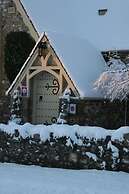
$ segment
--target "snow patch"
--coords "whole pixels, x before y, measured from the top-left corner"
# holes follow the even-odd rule
[[[94,154],[90,152],[86,152],[86,155],[90,158],[91,158],[95,161],[97,161],[97,156]]]
[[[118,128],[120,129],[114,130],[114,131],[112,135],[112,141],[119,140],[119,141],[123,141],[124,139],[124,134],[129,134],[129,127],[127,126],[123,127]]]

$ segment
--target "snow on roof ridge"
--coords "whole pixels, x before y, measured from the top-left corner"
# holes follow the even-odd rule
[[[88,37],[83,37],[79,36],[76,34],[65,33],[60,31],[56,31],[52,30],[54,31],[50,30],[52,31],[48,30],[44,30],[44,33],[49,39],[51,42],[51,37],[48,35],[53,34],[68,38],[73,38],[81,41],[85,41],[92,45],[92,47],[93,47],[98,50],[99,50],[91,41],[86,38]]]

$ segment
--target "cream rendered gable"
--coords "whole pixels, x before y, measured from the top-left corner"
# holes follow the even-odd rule
[[[66,71],[64,66],[59,58],[56,53],[54,49],[50,43],[48,38],[46,34],[43,35],[42,34],[38,41],[31,53],[30,55],[21,69],[19,73],[10,87],[6,93],[7,95],[10,94],[12,95],[13,91],[17,89],[19,87],[20,89],[23,80],[26,78],[26,83],[28,91],[28,95],[29,97],[30,85],[30,81],[34,76],[43,71],[47,72],[51,74],[58,79],[60,85],[59,94],[60,95],[62,95],[65,89],[64,87],[70,88],[75,96],[79,96],[79,93],[73,82],[70,77]],[[40,42],[47,42],[48,46],[48,51],[45,57],[41,56],[40,58],[39,55],[39,50],[38,46]],[[52,64],[50,64],[48,63],[51,57],[52,59]]]

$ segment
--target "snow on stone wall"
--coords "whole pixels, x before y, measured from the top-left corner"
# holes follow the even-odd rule
[[[77,125],[72,126],[64,125],[52,125],[48,126],[40,125],[32,125],[28,123],[24,125],[19,125],[12,123],[7,124],[9,125],[0,124],[0,162],[11,162],[23,164],[33,165],[33,164],[42,166],[55,167],[81,169],[92,169],[90,168],[113,170],[121,170],[129,172],[129,127],[123,127],[117,130],[108,130],[98,127],[81,127]]]
[[[5,132],[8,134],[14,134],[16,129],[17,130],[18,130],[20,136],[24,139],[28,137],[33,137],[35,133],[36,134],[39,134],[41,141],[45,142],[46,141],[50,139],[50,134],[53,133],[53,137],[56,138],[60,138],[66,136],[66,137],[71,139],[74,143],[75,144],[80,144],[80,139],[78,143],[78,140],[79,138],[84,139],[84,138],[97,140],[101,139],[105,139],[107,136],[111,136],[111,137],[113,141],[115,140],[122,141],[124,140],[124,136],[125,134],[129,134],[129,128],[128,126],[119,128],[120,129],[114,130],[109,130],[99,127],[83,126],[75,125],[59,124],[61,125],[57,124],[49,125],[48,126],[40,124],[41,125],[33,125],[29,123],[25,123],[24,125],[17,125],[17,124],[13,122],[9,122],[9,124],[0,124],[0,130]]]

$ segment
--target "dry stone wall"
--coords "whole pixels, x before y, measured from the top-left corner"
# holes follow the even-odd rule
[[[29,136],[25,138],[21,137],[17,128],[14,133],[10,134],[0,131],[0,162],[8,162],[21,164],[32,165],[38,165],[42,166],[62,168],[73,169],[101,169],[99,170],[107,169],[105,170],[124,171],[129,172],[129,133],[125,134],[123,141],[114,140],[114,141],[111,140],[111,136],[108,136],[104,139],[89,139],[86,137],[76,137],[82,141],[83,141],[83,145],[75,144],[69,137],[63,136],[59,138],[55,138],[51,132],[50,137],[45,141],[41,141],[39,134],[34,134],[33,136]]]

